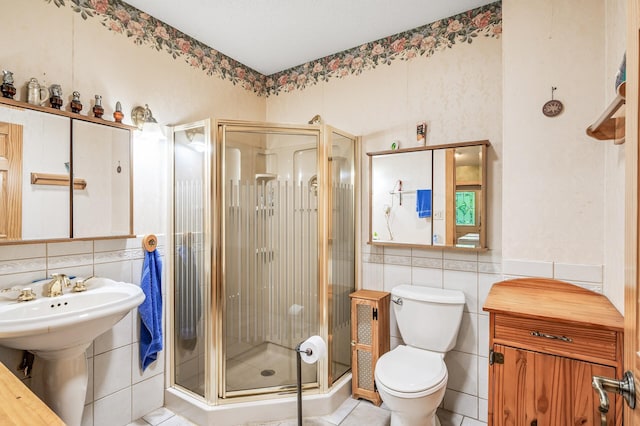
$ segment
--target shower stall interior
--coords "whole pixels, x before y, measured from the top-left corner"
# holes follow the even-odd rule
[[[358,142],[355,137],[326,125],[284,125],[234,121],[218,121],[212,131],[208,120],[174,128],[172,271],[173,278],[172,335],[172,385],[214,404],[261,395],[265,398],[289,395],[296,387],[296,345],[312,335],[320,335],[328,344],[328,357],[316,364],[303,364],[302,379],[304,388],[319,393],[327,392],[333,384],[350,371],[350,293],[356,289],[358,184],[357,176]]]

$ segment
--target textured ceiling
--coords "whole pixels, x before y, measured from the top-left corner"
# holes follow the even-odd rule
[[[127,0],[126,2],[234,59],[264,74],[269,75],[309,61],[407,30],[493,2],[484,0],[247,0],[190,0],[170,1],[148,0]]]

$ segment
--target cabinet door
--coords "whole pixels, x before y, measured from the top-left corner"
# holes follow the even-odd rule
[[[494,425],[550,426],[559,425],[595,425],[601,422],[598,396],[591,386],[592,375],[615,377],[615,369],[611,367],[535,352],[494,344],[494,351],[503,354],[504,363],[494,363],[490,368],[490,373],[493,383],[493,402],[489,413]],[[617,401],[611,394],[611,409],[607,415],[607,425],[614,425]]]
[[[84,179],[87,183],[86,187],[73,189],[73,238],[79,238],[117,236],[128,236],[132,234],[132,206],[131,155],[130,130],[106,126],[73,119],[73,135],[72,139],[73,157],[72,161],[74,177]]]
[[[21,183],[22,169],[22,126],[11,123],[0,122],[0,240],[19,240],[22,236],[22,187]]]
[[[377,311],[377,306],[375,302],[359,299],[352,299],[352,343],[353,391],[354,397],[362,397],[370,400],[379,405],[380,398],[375,389],[374,376],[374,368],[379,356],[374,349],[378,347],[378,343],[377,315],[373,316]]]

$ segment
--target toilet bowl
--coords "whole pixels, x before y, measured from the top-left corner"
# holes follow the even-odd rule
[[[392,289],[392,305],[404,344],[381,356],[376,363],[374,374],[376,386],[382,400],[391,412],[391,426],[440,426],[436,411],[444,397],[448,376],[447,368],[444,362],[444,354],[455,346],[461,321],[464,304],[464,293],[456,290],[437,289],[410,285],[401,285]]]
[[[440,425],[435,413],[444,396],[448,377],[447,369],[441,354],[401,345],[385,354],[377,362],[375,372],[375,382],[382,399],[391,412],[391,425],[396,426],[436,426]]]

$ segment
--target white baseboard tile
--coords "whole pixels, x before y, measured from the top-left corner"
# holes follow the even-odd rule
[[[504,259],[502,270],[505,275],[511,275],[519,277],[530,277],[553,278],[554,265],[553,262],[545,261],[519,260],[511,259]]]
[[[591,283],[597,283],[601,284],[603,281],[603,265],[570,264],[556,262],[554,265],[554,278],[566,281],[577,281]]]

